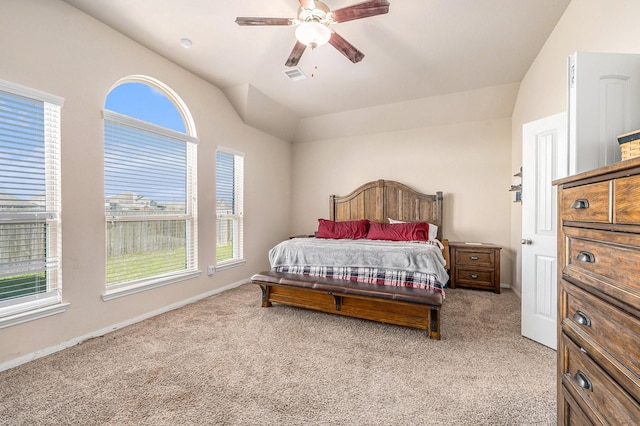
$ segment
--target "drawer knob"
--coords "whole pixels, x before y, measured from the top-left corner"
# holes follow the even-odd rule
[[[571,205],[570,207],[573,209],[585,209],[589,208],[589,203],[587,199],[576,199]]]
[[[473,279],[478,279],[479,277],[479,275],[475,274],[470,274],[470,277]]]
[[[470,256],[470,258],[469,256],[470,260],[477,260],[480,258],[477,256]]]
[[[593,391],[593,387],[591,382],[585,373],[580,370],[578,370],[575,376],[575,379],[578,385],[579,386],[589,391]]]
[[[583,312],[579,310],[575,312],[573,316],[573,320],[577,323],[586,327],[590,327],[591,325],[591,321],[589,317]]]
[[[576,257],[577,260],[581,262],[590,263],[595,263],[595,257],[592,253],[585,251],[580,251]]]

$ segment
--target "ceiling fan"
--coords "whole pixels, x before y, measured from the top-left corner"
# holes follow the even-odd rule
[[[296,43],[285,64],[286,66],[293,67],[297,65],[307,47],[315,48],[324,44],[329,43],[352,62],[357,63],[363,59],[364,54],[328,27],[334,24],[373,16],[388,13],[390,4],[388,0],[369,0],[354,5],[331,11],[326,4],[318,0],[299,0],[300,7],[296,18],[239,17],[234,21],[240,26],[255,26],[276,25],[296,26]]]

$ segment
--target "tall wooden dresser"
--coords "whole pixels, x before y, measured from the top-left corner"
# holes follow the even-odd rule
[[[625,425],[640,424],[640,157],[555,181],[558,188],[558,400],[558,425],[615,424]]]

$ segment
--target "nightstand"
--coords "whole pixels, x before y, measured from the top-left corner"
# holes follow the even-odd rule
[[[483,290],[490,290],[500,294],[500,253],[501,247],[493,244],[456,242],[449,242],[451,267],[450,280],[450,288],[469,288]]]

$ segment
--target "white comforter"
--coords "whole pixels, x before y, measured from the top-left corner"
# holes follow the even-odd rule
[[[435,275],[440,283],[447,283],[447,273],[445,269],[445,260],[438,242],[403,242],[360,239],[356,240],[342,240],[311,238],[294,238],[280,243],[269,251],[269,258],[272,268],[284,266],[356,267],[417,272]]]

